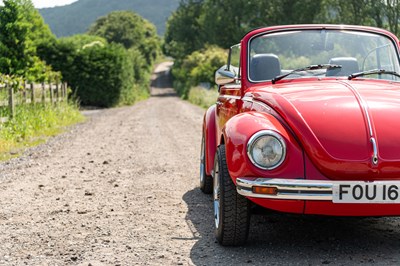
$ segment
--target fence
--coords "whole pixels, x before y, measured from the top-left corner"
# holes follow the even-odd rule
[[[38,103],[42,103],[44,104],[48,103],[53,104],[67,100],[67,83],[59,83],[53,84],[45,83],[39,84],[29,83],[25,83],[20,89],[16,89],[12,86],[8,84],[0,84],[0,108],[4,110],[4,109],[8,109],[8,112],[0,112],[0,123],[6,122],[10,118],[15,117],[15,109],[17,105],[28,104],[34,105]],[[4,113],[7,113],[7,116],[4,116]]]

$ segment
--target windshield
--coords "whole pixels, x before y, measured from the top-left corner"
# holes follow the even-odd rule
[[[271,80],[278,76],[290,73],[286,78],[294,78],[315,76],[322,77],[346,77],[355,73],[377,69],[396,72],[398,73],[400,68],[396,49],[392,40],[385,36],[368,32],[344,30],[324,30],[302,30],[288,31],[261,35],[251,39],[249,47],[249,80],[256,82]],[[380,73],[366,76],[362,78],[374,78],[400,81],[398,76],[388,74]],[[312,65],[339,65],[340,67],[313,68],[309,69],[305,68]],[[290,72],[304,68],[305,71],[298,71]]]

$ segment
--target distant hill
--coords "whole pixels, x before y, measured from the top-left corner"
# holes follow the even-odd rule
[[[57,37],[68,36],[86,32],[88,28],[98,17],[103,16],[112,11],[121,10],[130,10],[135,12],[151,22],[157,27],[158,33],[159,35],[163,35],[165,31],[165,24],[167,19],[178,7],[180,0],[80,0],[67,6],[39,9],[39,10],[45,21],[50,27],[52,31]]]

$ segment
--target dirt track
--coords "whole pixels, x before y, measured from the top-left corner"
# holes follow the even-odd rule
[[[307,217],[288,215],[253,216],[248,246],[238,248],[222,248],[214,241],[211,197],[202,194],[198,188],[198,165],[203,110],[179,99],[170,88],[166,74],[167,65],[163,64],[157,69],[151,98],[132,107],[87,112],[88,121],[75,127],[69,132],[52,139],[46,144],[30,150],[21,158],[0,164],[0,265],[220,265],[354,265],[358,264],[385,265],[400,265],[400,223],[398,218],[368,218],[362,219]]]

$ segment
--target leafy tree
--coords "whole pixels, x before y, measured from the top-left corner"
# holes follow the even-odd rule
[[[160,53],[160,42],[156,32],[155,26],[135,13],[130,11],[114,11],[105,16],[98,19],[89,29],[88,34],[102,37],[111,43],[118,43],[123,45],[127,49],[133,48],[138,50],[143,53],[148,63],[151,64]]]
[[[23,76],[30,80],[42,81],[58,74],[52,72],[50,68],[37,56],[37,47],[40,43],[52,40],[54,37],[51,32],[30,0],[4,0],[4,6],[0,8],[0,72],[4,74]]]
[[[226,0],[206,0],[203,5],[203,9],[204,11],[200,17],[199,22],[201,23],[202,27],[201,35],[203,40],[210,44],[215,44],[220,46],[226,48],[238,42],[243,35],[252,27],[249,22],[249,18],[256,14],[255,11],[254,5],[251,1],[243,0],[232,1]]]
[[[400,1],[398,0],[386,0],[385,3],[385,12],[388,22],[389,30],[393,32],[394,34],[398,35],[399,33],[399,29],[400,9]]]
[[[205,48],[194,52],[186,57],[182,60],[177,62],[180,64],[173,68],[172,72],[174,76],[174,85],[178,92],[183,98],[187,99],[191,87],[199,85],[201,83],[205,83],[214,84],[214,73],[216,69],[217,69],[226,63],[227,51],[223,49],[216,46],[209,46]]]
[[[204,47],[204,34],[202,34],[202,26],[199,19],[202,14],[203,10],[202,6],[203,2],[202,0],[187,0],[181,2],[178,8],[167,21],[167,27],[164,40],[165,40],[164,49],[165,53],[177,59],[182,58],[191,53]],[[213,34],[210,34],[210,38],[212,38]]]
[[[4,74],[16,75],[20,75],[24,74],[27,68],[30,57],[33,57],[32,52],[28,53],[26,52],[33,49],[28,46],[29,42],[28,39],[29,25],[24,21],[22,9],[15,1],[4,0],[4,7],[0,7],[0,72]]]

